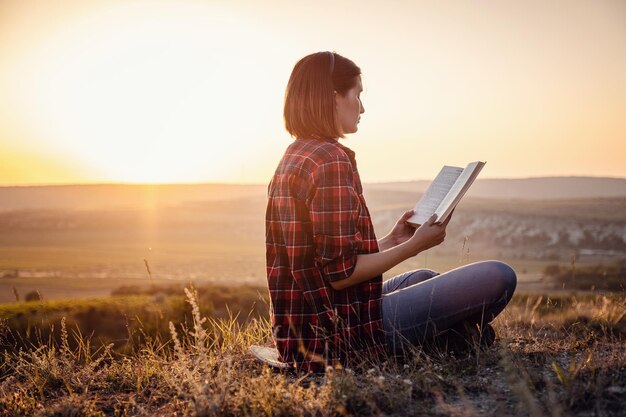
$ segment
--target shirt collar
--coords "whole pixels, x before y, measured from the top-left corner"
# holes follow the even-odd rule
[[[330,143],[334,144],[344,151],[348,156],[354,167],[355,166],[356,168],[355,152],[349,148],[342,144],[341,144],[337,138],[317,138],[311,140],[316,140]]]

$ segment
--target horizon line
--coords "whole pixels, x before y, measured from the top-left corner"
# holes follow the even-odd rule
[[[143,182],[80,182],[38,183],[16,184],[0,184],[0,188],[41,187],[88,186],[183,186],[214,185],[237,186],[267,186],[267,183],[243,182],[206,181],[204,182],[161,182],[157,183]],[[591,179],[626,180],[626,177],[606,176],[580,175],[548,175],[546,176],[524,177],[494,177],[480,178],[475,181],[490,180],[528,180],[568,178]],[[407,183],[425,181],[431,181],[434,179],[391,180],[385,181],[364,181],[363,184],[372,184],[377,185],[382,184]]]

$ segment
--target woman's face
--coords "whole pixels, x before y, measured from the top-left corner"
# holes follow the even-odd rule
[[[336,109],[338,121],[343,134],[355,133],[358,129],[358,124],[360,120],[360,115],[364,113],[364,108],[361,102],[360,97],[361,92],[363,91],[361,78],[358,76],[356,85],[344,95],[335,92]]]

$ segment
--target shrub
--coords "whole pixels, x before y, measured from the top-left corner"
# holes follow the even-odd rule
[[[616,263],[608,266],[601,264],[587,266],[563,267],[555,264],[549,265],[544,269],[544,273],[556,286],[579,290],[593,290],[622,291],[626,290],[626,261],[620,261]]]
[[[28,292],[25,296],[25,301],[28,302],[37,301],[41,301],[42,299],[41,294],[39,293],[40,292],[35,290]]]
[[[91,337],[93,350],[111,342],[115,352],[131,352],[147,342],[157,340],[166,340],[170,339],[169,321],[180,323],[183,328],[192,324],[192,310],[184,298],[182,286],[156,287],[152,286],[143,290],[138,287],[124,289],[115,293],[120,295],[111,298],[56,301],[48,301],[37,303],[16,303],[0,305],[0,318],[5,320],[13,335],[13,342],[0,346],[0,352],[40,343],[49,339],[60,341],[59,331],[61,319],[65,316],[70,331]],[[217,319],[232,319],[242,324],[253,318],[269,318],[269,309],[266,303],[266,290],[250,286],[204,286],[197,289],[201,315]]]

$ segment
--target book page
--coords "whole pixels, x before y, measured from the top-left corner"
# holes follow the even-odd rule
[[[442,223],[448,216],[464,195],[484,165],[484,162],[477,161],[469,164],[458,177],[456,181],[450,189],[447,195],[441,202],[435,212],[438,216],[437,221]]]
[[[408,222],[414,224],[424,224],[437,209],[464,170],[460,167],[444,166],[423,195],[414,208],[415,213],[412,217],[408,219]]]

